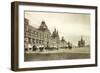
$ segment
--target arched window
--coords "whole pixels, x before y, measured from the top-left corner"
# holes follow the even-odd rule
[[[38,43],[38,39],[36,39],[36,43]]]
[[[33,37],[32,41],[34,45],[35,43],[35,39]]]
[[[28,43],[31,43],[31,38],[28,38]]]

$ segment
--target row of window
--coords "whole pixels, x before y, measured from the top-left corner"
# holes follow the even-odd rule
[[[33,33],[31,32],[25,32],[25,35],[30,36],[41,38],[43,39],[44,37],[44,39],[49,38],[50,35],[44,33],[44,34],[34,31]],[[35,33],[35,34],[34,35],[34,33]]]
[[[45,42],[42,40],[32,38],[28,38],[28,43],[39,44],[43,44]]]

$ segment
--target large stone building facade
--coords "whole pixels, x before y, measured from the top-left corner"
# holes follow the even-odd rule
[[[36,28],[30,25],[29,24],[29,20],[25,18],[24,21],[24,43],[25,51],[27,51],[32,50],[30,51],[34,50],[32,48],[34,45],[38,48],[42,47],[45,48],[47,47],[52,48],[56,48],[67,47],[68,45],[63,36],[62,39],[60,39],[58,31],[55,29],[53,29],[55,30],[51,33],[47,26],[45,21],[42,21],[39,27],[40,28]]]

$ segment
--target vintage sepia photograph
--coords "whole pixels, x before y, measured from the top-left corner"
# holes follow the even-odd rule
[[[45,3],[25,2],[12,2],[11,5],[11,69],[14,71],[19,71],[36,70],[55,69],[65,68],[88,67],[97,66],[97,21],[97,7],[95,6],[72,5],[66,4],[59,4]]]
[[[86,13],[77,13],[59,12],[47,12],[27,11],[28,10],[24,11],[24,61],[40,61],[57,60],[62,60],[85,59],[89,59],[91,54],[90,52],[91,48],[90,49],[91,31],[90,18],[90,14]]]

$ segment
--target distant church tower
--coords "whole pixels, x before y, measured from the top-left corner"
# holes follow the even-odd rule
[[[82,40],[78,41],[78,47],[84,47],[85,45],[85,39],[84,41],[82,36],[81,35],[81,39]]]

